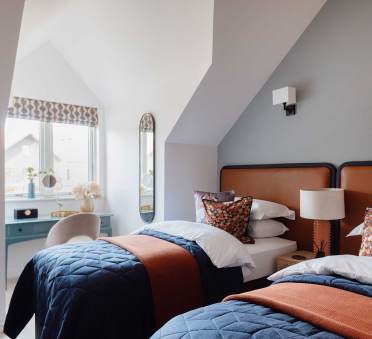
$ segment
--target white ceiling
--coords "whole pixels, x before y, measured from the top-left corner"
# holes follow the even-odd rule
[[[205,60],[211,58],[211,46],[204,43],[207,38],[211,41],[211,26],[208,37],[192,40],[189,33],[194,31],[206,34],[205,26],[212,23],[205,23],[206,13],[214,10],[211,1],[127,0],[26,0],[18,54],[18,59],[24,58],[35,49],[48,42],[56,48],[102,103],[106,107],[121,107],[130,100],[134,93],[142,92],[146,93],[150,92],[154,93],[170,81],[169,77],[186,71],[179,67],[180,63],[187,63],[190,58]],[[171,39],[165,38],[174,30],[178,36]]]
[[[57,28],[61,18],[65,15],[73,0],[26,0],[24,8],[19,42],[18,46],[17,57],[18,60],[23,58],[31,53],[36,49],[50,40],[53,33]]]

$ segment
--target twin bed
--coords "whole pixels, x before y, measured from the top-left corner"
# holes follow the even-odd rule
[[[296,221],[285,221],[289,230],[283,237],[258,239],[254,245],[244,245],[220,232],[204,227],[202,233],[189,231],[187,224],[167,223],[143,228],[138,233],[145,237],[155,238],[183,249],[182,259],[173,259],[173,248],[164,243],[165,255],[156,252],[153,257],[144,251],[140,243],[118,243],[109,239],[104,239],[81,245],[64,245],[42,251],[29,262],[17,284],[8,313],[4,330],[11,338],[15,338],[34,313],[38,338],[147,338],[158,329],[153,338],[220,338],[225,337],[246,338],[252,335],[263,338],[290,337],[338,338],[339,334],[313,325],[302,318],[303,312],[297,318],[270,304],[261,304],[251,301],[266,299],[259,295],[237,296],[223,303],[217,303],[228,295],[240,293],[249,287],[242,282],[256,281],[275,272],[275,257],[299,249],[312,250],[312,222],[299,217],[299,188],[321,188],[334,186],[336,181],[336,169],[330,164],[289,164],[262,166],[228,166],[221,171],[221,191],[234,190],[238,196],[249,195],[259,199],[277,202],[285,205],[296,212]],[[372,166],[369,162],[344,165],[339,172],[339,185],[347,190],[346,195],[347,217],[341,224],[339,234],[337,224],[332,229],[332,253],[356,253],[360,245],[360,239],[347,239],[343,236],[353,227],[362,221],[365,208],[372,203]],[[372,297],[372,286],[345,278],[311,274],[300,275],[287,275],[277,280],[274,285],[290,292],[287,284],[305,284],[333,286],[346,292],[352,284],[354,294]],[[198,274],[191,270],[190,279],[183,280],[177,287],[173,276],[182,275],[184,258],[191,255],[197,264]],[[193,290],[202,290],[196,293],[183,293],[191,285]],[[177,316],[160,329],[163,324],[173,316]],[[196,309],[185,314],[177,315],[192,309]],[[191,304],[190,299],[197,300]]]
[[[345,189],[346,218],[340,223],[340,228],[334,227],[332,234],[333,252],[341,255],[311,260],[295,266],[287,268],[269,277],[275,283],[269,287],[246,293],[230,296],[223,302],[197,309],[175,317],[153,335],[152,339],[169,338],[312,338],[372,338],[372,257],[357,257],[362,237],[346,237],[351,230],[362,222],[366,208],[372,204],[372,162],[353,162],[342,165],[338,171],[337,186]]]
[[[284,205],[295,212],[297,216],[295,220],[285,220],[285,224],[290,230],[279,238],[272,238],[256,239],[256,244],[252,245],[248,245],[253,259],[256,264],[256,269],[251,273],[249,281],[254,281],[261,278],[265,278],[271,274],[276,270],[275,261],[277,256],[295,251],[298,249],[312,251],[313,245],[313,225],[311,220],[300,218],[300,198],[299,196],[300,188],[324,188],[333,186],[336,179],[336,169],[333,165],[326,163],[310,163],[306,164],[251,165],[226,166],[222,168],[220,175],[220,190],[225,191],[234,190],[237,196],[241,196],[248,195],[258,199],[276,202]]]

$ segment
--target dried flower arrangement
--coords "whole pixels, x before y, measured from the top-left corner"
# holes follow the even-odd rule
[[[83,200],[83,202],[80,208],[81,212],[93,212],[94,210],[94,206],[93,199],[98,198],[101,196],[101,189],[99,185],[95,182],[89,182],[86,184],[82,185],[78,185],[74,187],[72,192],[76,200]]]

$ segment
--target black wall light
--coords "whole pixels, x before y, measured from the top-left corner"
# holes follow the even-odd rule
[[[273,105],[275,105],[282,104],[287,116],[294,115],[296,114],[296,89],[292,87],[284,87],[273,91]]]

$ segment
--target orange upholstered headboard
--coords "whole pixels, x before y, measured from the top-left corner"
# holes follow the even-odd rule
[[[333,165],[326,163],[318,164],[291,164],[269,165],[248,165],[226,166],[221,169],[220,180],[220,191],[234,190],[237,196],[248,195],[258,199],[267,200],[283,204],[296,212],[296,221],[284,221],[290,230],[285,235],[286,238],[297,241],[299,249],[312,250],[312,239],[313,221],[300,218],[300,188],[317,188],[334,187],[336,174],[336,170]]]
[[[338,171],[337,182],[338,180],[338,186],[345,189],[345,200],[346,218],[340,222],[339,247],[340,254],[358,254],[361,242],[361,236],[349,237],[347,239],[346,235],[356,226],[363,222],[366,207],[372,207],[372,161],[364,161],[362,162],[348,162],[341,165]]]

